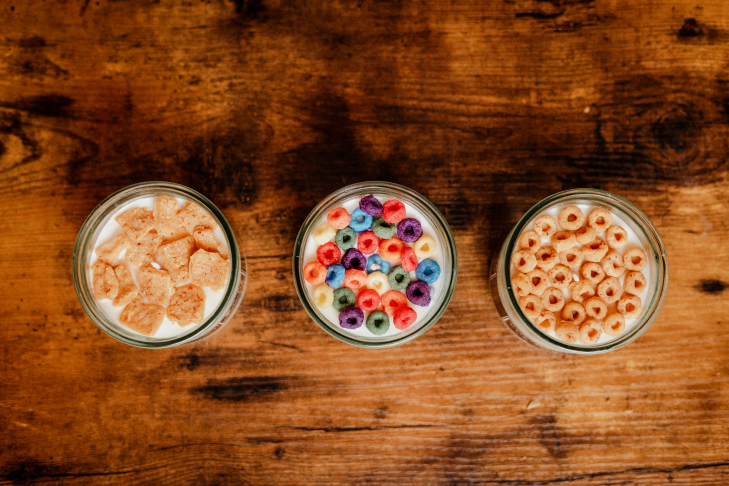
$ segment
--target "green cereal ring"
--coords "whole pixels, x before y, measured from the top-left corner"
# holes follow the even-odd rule
[[[392,238],[395,234],[397,230],[397,224],[391,223],[386,222],[382,217],[377,217],[374,221],[371,228],[377,237],[381,239],[388,239]]]
[[[392,269],[388,274],[388,281],[391,289],[396,290],[402,291],[406,289],[409,284],[411,280],[410,273],[400,266],[399,266]]]
[[[335,239],[336,244],[340,249],[344,251],[356,247],[357,241],[357,236],[355,232],[350,227],[346,227],[337,231]]]
[[[373,334],[377,336],[384,335],[389,329],[390,325],[390,321],[389,317],[385,312],[381,311],[375,311],[370,313],[366,320],[366,326],[369,331]]]
[[[356,302],[356,297],[352,290],[346,287],[341,288],[337,289],[333,292],[333,301],[332,305],[337,311],[341,311],[345,308],[355,306]]]

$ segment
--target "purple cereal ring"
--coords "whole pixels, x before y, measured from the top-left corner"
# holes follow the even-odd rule
[[[364,314],[362,310],[356,307],[348,307],[341,311],[339,315],[339,322],[341,327],[345,329],[357,329],[363,324],[364,320]]]
[[[345,252],[342,258],[341,263],[343,267],[347,270],[352,269],[361,270],[365,270],[366,268],[367,257],[355,248],[351,248]]]
[[[382,203],[373,196],[369,195],[364,197],[359,201],[359,205],[362,212],[371,216],[376,217],[382,215],[383,208]]]
[[[412,303],[418,306],[426,307],[431,303],[430,289],[427,283],[422,281],[413,281],[408,286],[406,292],[407,299]]]
[[[399,222],[397,226],[397,234],[401,241],[411,243],[417,241],[423,233],[421,225],[419,221],[413,218],[406,218]]]

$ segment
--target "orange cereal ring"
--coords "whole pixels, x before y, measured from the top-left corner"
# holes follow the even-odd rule
[[[576,237],[572,232],[568,231],[560,231],[551,236],[551,240],[552,246],[559,252],[565,251],[575,246],[576,244]]]
[[[623,259],[625,267],[629,270],[634,271],[641,271],[646,268],[648,262],[647,257],[645,253],[642,249],[638,248],[634,248],[629,250],[624,254]]]
[[[536,231],[531,230],[523,233],[520,237],[518,242],[520,249],[527,249],[535,253],[540,248],[541,242],[541,238]]]
[[[614,313],[607,316],[602,324],[602,328],[604,333],[610,336],[618,336],[624,332],[625,328],[625,319],[623,315],[619,313]]]
[[[597,263],[592,262],[588,262],[583,265],[580,271],[581,275],[586,279],[590,281],[592,284],[597,285],[604,279],[606,274],[602,266]]]
[[[554,330],[556,323],[556,316],[551,312],[547,310],[543,310],[540,314],[535,320],[535,324],[543,333],[548,333]]]
[[[588,243],[594,240],[596,236],[595,230],[589,226],[584,226],[584,227],[577,229],[575,233],[576,240],[578,244],[583,245]]]
[[[389,238],[391,239],[381,240],[379,247],[379,254],[382,259],[389,262],[395,262],[401,259],[402,251],[405,245],[400,239],[396,238]]]
[[[556,325],[555,326],[555,333],[558,338],[563,341],[570,343],[577,343],[579,340],[579,330],[577,326],[574,322],[568,321],[563,321]]]
[[[530,280],[525,273],[518,273],[512,277],[512,287],[516,295],[523,297],[532,293],[533,287]]]
[[[585,217],[582,211],[577,206],[566,206],[559,212],[558,220],[560,227],[566,230],[574,231],[580,228],[585,223]]]
[[[548,275],[544,271],[537,269],[530,271],[526,274],[531,282],[533,287],[532,292],[535,295],[541,295],[546,289],[550,287],[550,281]]]
[[[586,321],[579,326],[580,336],[580,343],[588,345],[593,344],[597,344],[602,334],[602,323],[598,320],[592,319]]]
[[[542,237],[551,237],[557,230],[557,224],[556,220],[552,217],[548,215],[543,215],[535,219],[533,226],[534,231]]]
[[[537,266],[542,270],[546,271],[552,268],[559,263],[559,257],[557,251],[553,247],[549,246],[544,246],[539,248],[535,254],[536,261]]]
[[[559,253],[560,263],[575,271],[579,268],[583,261],[583,254],[581,250],[577,247],[573,247],[565,251]]]
[[[317,261],[313,261],[305,265],[303,272],[305,280],[313,285],[318,285],[324,283],[326,276],[327,272],[326,268],[322,264]]]
[[[553,312],[558,312],[564,307],[565,303],[564,298],[563,291],[552,287],[553,288],[549,288],[542,294],[541,299],[543,306],[546,310]]]
[[[645,290],[647,286],[647,282],[645,276],[640,272],[631,271],[627,273],[623,283],[623,287],[625,292],[632,295],[638,295],[642,294]]]
[[[634,319],[638,317],[640,313],[642,304],[640,297],[631,295],[624,295],[618,302],[616,307],[619,313],[623,314],[626,319]]]
[[[367,280],[368,276],[366,272],[361,270],[354,269],[350,269],[345,271],[344,286],[349,288],[353,290],[359,290],[367,284]]]
[[[527,250],[520,250],[513,254],[511,260],[514,265],[517,269],[523,273],[527,273],[535,268],[537,264],[536,257],[531,251]]]
[[[587,280],[582,280],[577,282],[570,286],[570,290],[571,298],[576,302],[581,303],[591,297],[595,295],[595,290],[591,282]]]
[[[600,262],[604,258],[607,253],[609,248],[607,244],[599,238],[595,238],[594,240],[590,242],[583,246],[582,251],[583,256],[586,261],[591,262]]]
[[[625,271],[625,267],[622,256],[618,253],[613,250],[608,252],[605,257],[600,261],[601,265],[607,275],[611,277],[620,277]]]
[[[623,291],[618,279],[614,277],[608,277],[599,284],[597,288],[597,293],[600,298],[608,304],[612,304],[618,301],[622,295]]]
[[[580,303],[576,302],[568,302],[562,310],[562,317],[563,321],[570,321],[577,325],[581,324],[586,318],[586,313],[584,307]]]
[[[551,285],[554,287],[562,290],[568,287],[573,280],[572,272],[569,268],[563,265],[557,265],[550,270],[549,269],[548,275]]]
[[[602,320],[607,314],[608,309],[606,303],[598,297],[594,296],[586,300],[583,305],[588,316],[598,320]]]
[[[587,218],[589,226],[593,228],[597,233],[605,232],[611,225],[613,221],[613,217],[611,213],[605,209],[599,208],[594,208],[589,214]]]
[[[401,292],[394,290],[390,290],[381,295],[381,302],[385,312],[388,316],[392,317],[399,308],[403,307],[407,307],[407,299],[405,295]]]
[[[541,301],[538,296],[532,295],[528,295],[519,299],[519,304],[522,310],[527,318],[533,321],[537,319],[541,313],[542,307]]]
[[[327,221],[330,226],[338,230],[346,228],[350,223],[351,219],[350,215],[345,208],[340,207],[330,210],[327,216]]]
[[[628,240],[628,235],[625,229],[617,225],[613,225],[608,228],[606,232],[606,240],[609,246],[614,249],[619,249],[623,247],[627,244]]]

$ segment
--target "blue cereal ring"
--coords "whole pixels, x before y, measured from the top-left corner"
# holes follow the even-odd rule
[[[363,232],[369,230],[373,222],[373,217],[363,212],[360,208],[356,208],[351,214],[350,228],[357,232]]]
[[[429,284],[432,284],[436,282],[440,276],[441,270],[438,264],[434,260],[430,259],[423,259],[418,265],[415,271],[416,278]]]
[[[386,274],[389,272],[391,264],[389,262],[385,261],[377,254],[374,254],[367,258],[366,270],[368,274],[379,271]]]
[[[342,265],[338,264],[328,266],[325,281],[326,284],[334,289],[340,288],[345,276],[345,269]]]

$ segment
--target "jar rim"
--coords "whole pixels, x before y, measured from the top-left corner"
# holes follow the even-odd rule
[[[231,227],[224,215],[207,197],[189,187],[169,181],[147,181],[127,186],[116,191],[105,198],[90,212],[80,229],[76,239],[72,260],[72,275],[77,296],[85,312],[98,328],[117,341],[140,348],[159,349],[176,346],[196,340],[215,330],[215,326],[225,318],[235,312],[242,299],[237,296],[244,291],[247,281],[246,261]],[[217,308],[207,319],[193,329],[168,338],[160,339],[140,335],[139,338],[119,332],[115,329],[119,325],[110,320],[106,314],[97,304],[89,284],[86,264],[90,247],[100,228],[120,206],[139,198],[147,196],[158,196],[164,194],[185,198],[200,204],[217,220],[228,241],[231,266],[226,292]]]
[[[341,341],[358,347],[382,349],[397,346],[413,340],[423,334],[435,324],[443,314],[451,301],[456,286],[458,270],[457,250],[454,237],[446,220],[433,203],[417,192],[405,186],[385,181],[368,181],[353,184],[343,187],[324,198],[313,208],[302,224],[294,245],[292,264],[295,289],[300,300],[310,318],[327,333]],[[341,199],[355,197],[354,192],[368,194],[385,194],[403,198],[407,203],[415,202],[419,210],[425,209],[440,227],[447,242],[443,249],[446,261],[451,261],[450,273],[443,270],[442,274],[451,276],[444,284],[442,301],[439,306],[418,329],[409,333],[392,336],[392,339],[385,341],[364,341],[353,335],[343,332],[339,332],[332,326],[322,321],[311,303],[303,281],[302,254],[306,247],[305,242],[309,229],[322,218],[325,209],[335,203],[339,203]]]

